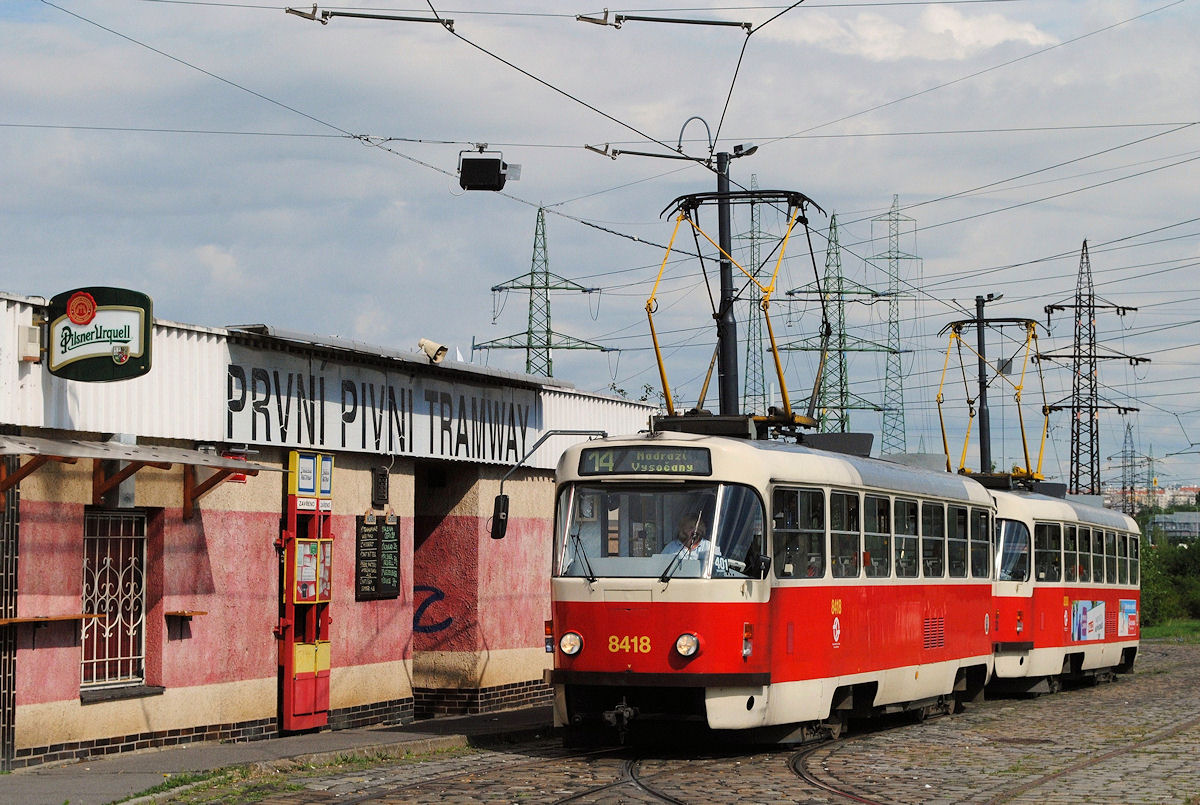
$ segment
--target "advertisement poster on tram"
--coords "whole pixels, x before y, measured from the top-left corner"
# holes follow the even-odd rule
[[[1138,624],[1137,601],[1132,599],[1120,599],[1120,609],[1118,614],[1117,631],[1119,637],[1129,637],[1134,635],[1138,628]]]
[[[1078,641],[1103,640],[1105,636],[1105,601],[1080,600],[1072,602],[1072,639]]]

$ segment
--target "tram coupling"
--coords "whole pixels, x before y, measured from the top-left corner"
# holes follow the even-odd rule
[[[605,723],[616,729],[623,744],[630,724],[640,713],[637,708],[629,706],[623,697],[614,709],[602,712],[602,717]]]

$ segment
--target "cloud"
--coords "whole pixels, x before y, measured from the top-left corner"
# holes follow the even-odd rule
[[[1010,43],[1038,47],[1052,44],[1058,40],[1031,23],[1014,21],[996,13],[969,15],[952,8],[930,7],[915,19],[897,21],[875,12],[863,12],[851,17],[820,13],[783,19],[763,29],[762,36],[778,40],[819,47],[840,55],[858,57],[878,62],[920,59],[939,61],[967,59],[980,53]]]

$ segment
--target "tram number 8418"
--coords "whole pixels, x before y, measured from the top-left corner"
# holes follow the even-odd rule
[[[651,652],[650,636],[610,635],[608,639],[608,650],[612,653],[634,653],[647,654]]]

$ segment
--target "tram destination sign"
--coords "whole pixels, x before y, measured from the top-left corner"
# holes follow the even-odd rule
[[[147,295],[127,289],[107,287],[88,287],[60,293],[49,300],[49,372],[56,376],[78,381],[103,382],[128,379],[143,375],[150,371],[153,318],[151,298]]]
[[[710,451],[706,448],[688,447],[633,447],[584,448],[580,456],[579,475],[586,476],[617,474],[670,475],[687,475],[708,476],[712,474]]]

